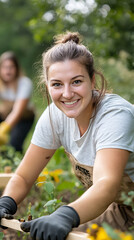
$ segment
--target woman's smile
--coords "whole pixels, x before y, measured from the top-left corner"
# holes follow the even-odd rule
[[[70,101],[61,101],[66,107],[70,108],[71,107],[75,107],[77,104],[79,100],[78,98],[78,100]]]

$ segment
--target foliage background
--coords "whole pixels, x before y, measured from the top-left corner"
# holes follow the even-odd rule
[[[83,37],[84,42],[93,54],[94,55],[95,65],[98,70],[101,70],[108,82],[108,87],[114,91],[112,92],[119,94],[132,103],[134,103],[134,89],[133,85],[134,79],[134,0],[82,0],[4,0],[0,0],[0,54],[6,51],[10,50],[14,51],[19,59],[20,63],[25,74],[29,76],[33,81],[34,86],[33,101],[36,107],[36,117],[34,125],[29,134],[25,142],[25,152],[29,144],[35,125],[39,117],[48,104],[41,94],[37,86],[39,81],[39,74],[41,66],[41,61],[42,53],[52,45],[54,35],[67,31],[78,31]],[[49,168],[52,171],[56,164],[56,168],[64,168],[64,171],[69,168],[71,172],[70,166],[62,150],[56,152],[52,162],[50,163]],[[76,188],[69,184],[76,184],[81,192],[81,187],[75,178],[71,183],[67,182],[70,175],[64,174],[62,181],[65,184],[59,185],[62,192],[66,189],[67,185],[71,190]],[[69,199],[72,195],[71,191],[71,195],[66,197]],[[62,162],[64,158],[64,167]]]
[[[39,110],[39,114],[45,108],[44,101],[41,105],[42,99],[38,98],[39,94],[36,88],[39,78],[38,69],[40,68],[41,64],[36,69],[36,63],[41,61],[42,52],[49,48],[53,42],[54,35],[61,33],[67,30],[72,31],[78,31],[83,36],[84,42],[89,48],[94,55],[97,66],[101,67],[104,74],[110,83],[110,87],[116,92],[133,102],[134,93],[132,89],[134,69],[134,4],[133,0],[106,0],[54,0],[0,0],[0,54],[8,50],[14,50],[19,59],[24,72],[32,78],[35,85],[34,90],[33,99]]]

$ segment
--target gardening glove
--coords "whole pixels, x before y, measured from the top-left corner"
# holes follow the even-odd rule
[[[13,198],[12,198],[8,196],[4,196],[0,198],[0,221],[1,219],[1,218],[12,219],[13,219],[13,216],[12,215],[16,213],[17,209],[17,205]],[[0,226],[0,227],[5,228],[5,227]]]
[[[0,125],[0,145],[3,145],[7,143],[9,139],[9,135],[11,128],[11,126],[5,121],[3,121]]]
[[[26,232],[29,232],[30,230],[30,235],[32,239],[45,240],[64,240],[73,227],[77,227],[80,223],[80,219],[78,214],[77,213],[72,207],[66,206],[62,206],[59,208],[54,212],[51,215],[45,216],[35,219],[31,221],[25,222],[21,224],[21,229]]]

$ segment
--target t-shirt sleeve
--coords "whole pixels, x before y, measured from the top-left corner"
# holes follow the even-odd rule
[[[126,108],[122,109],[110,109],[109,112],[103,114],[99,120],[95,133],[95,135],[96,151],[97,151],[104,148],[115,148],[124,149],[133,152],[134,150],[134,117],[133,113]]]
[[[28,99],[30,98],[32,93],[33,87],[32,81],[27,77],[21,77],[19,80],[17,92],[16,99]]]
[[[40,147],[47,149],[57,149],[61,146],[59,133],[58,128],[57,115],[56,113],[50,114],[50,105],[43,113],[39,119],[36,125],[32,138],[31,143],[32,143]]]

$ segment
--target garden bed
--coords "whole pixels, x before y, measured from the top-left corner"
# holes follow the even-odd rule
[[[13,173],[0,173],[0,188],[5,188],[8,182],[13,175]]]

